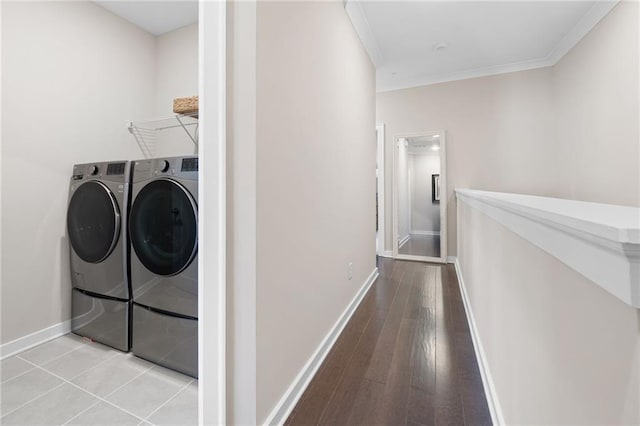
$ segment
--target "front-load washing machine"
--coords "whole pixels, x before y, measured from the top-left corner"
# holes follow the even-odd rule
[[[129,219],[129,232],[131,243],[131,282],[133,298],[132,319],[132,352],[140,357],[197,378],[198,326],[198,264],[197,260],[198,234],[198,156],[142,160],[134,162],[132,174],[132,201]]]
[[[72,286],[72,332],[124,351],[130,350],[130,289],[128,277],[128,244],[126,227],[129,192],[130,162],[125,161],[83,164],[73,166],[73,174],[71,178],[67,214],[67,229],[70,246],[70,267]]]

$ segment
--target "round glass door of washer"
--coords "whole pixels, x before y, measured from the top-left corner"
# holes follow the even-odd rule
[[[106,259],[112,252],[118,240],[120,229],[120,213],[117,202],[113,194],[106,185],[97,181],[88,181],[79,186],[73,194],[69,202],[67,214],[67,228],[71,246],[76,254],[84,261],[90,263],[99,263]]]
[[[182,272],[193,260],[197,253],[197,206],[193,198],[187,189],[179,183],[170,179],[157,179],[144,186],[135,197],[131,210],[129,221],[129,227],[131,243],[136,254],[141,263],[150,271],[158,275],[169,276]]]

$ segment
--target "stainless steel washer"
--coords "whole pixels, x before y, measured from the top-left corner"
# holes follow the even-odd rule
[[[131,282],[133,297],[133,307],[132,352],[137,356],[197,378],[197,360],[198,342],[197,338],[198,286],[197,236],[198,232],[198,156],[188,156],[135,161],[133,166],[132,187],[132,202],[129,223],[129,233],[131,241]]]
[[[70,261],[72,285],[72,332],[124,351],[130,350],[130,325],[131,295],[128,277],[128,244],[126,228],[129,194],[130,161],[118,161],[75,165],[71,179],[67,215],[67,229],[70,246]]]

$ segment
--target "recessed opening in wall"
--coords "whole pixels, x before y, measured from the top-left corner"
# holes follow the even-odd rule
[[[2,246],[12,245],[2,256],[2,333],[0,337],[2,361],[40,367],[43,384],[50,375],[75,383],[52,392],[71,390],[85,396],[86,408],[71,404],[56,422],[89,420],[99,409],[92,410],[93,394],[110,402],[109,410],[132,422],[162,423],[174,415],[172,400],[188,410],[172,423],[198,423],[200,287],[199,258],[203,244],[199,176],[205,162],[200,156],[200,147],[184,128],[204,122],[204,114],[181,123],[173,109],[174,98],[201,96],[200,4],[196,1],[143,2],[9,2],[2,5],[3,78],[13,83],[2,87],[2,151],[12,155],[2,156]],[[127,123],[173,118],[173,126],[160,129],[152,150],[142,151]],[[27,404],[3,409],[3,421],[17,420],[36,409]],[[212,27],[219,23],[217,5],[212,5]],[[39,172],[25,174],[35,163]],[[213,30],[208,40],[217,43]],[[12,391],[2,383],[3,393]]]
[[[446,261],[446,231],[445,150],[445,140],[444,131],[433,131],[416,134],[397,135],[395,139],[394,160],[394,240],[394,257],[418,260]]]

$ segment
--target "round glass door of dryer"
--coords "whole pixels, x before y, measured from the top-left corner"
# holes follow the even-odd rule
[[[117,243],[120,231],[120,213],[116,199],[114,195],[107,186],[97,181],[89,181],[80,185],[73,194],[68,205],[67,218],[67,228],[71,246],[76,254],[84,261],[90,263],[100,263],[110,255]]]
[[[169,276],[182,272],[193,260],[197,253],[197,204],[187,189],[179,183],[170,179],[157,179],[144,186],[134,199],[129,219],[129,227],[131,243],[136,254],[141,263],[150,271],[158,275]]]

